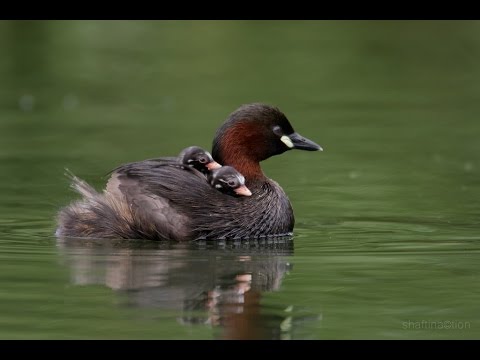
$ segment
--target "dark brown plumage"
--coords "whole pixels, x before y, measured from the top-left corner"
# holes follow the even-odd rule
[[[262,104],[249,104],[241,107],[231,114],[217,132],[213,144],[212,157],[219,163],[233,167],[245,176],[247,185],[253,195],[236,197],[225,194],[211,187],[200,172],[192,168],[181,166],[171,158],[148,160],[123,165],[114,170],[102,195],[77,178],[73,179],[73,187],[84,197],[59,211],[57,234],[63,236],[111,238],[139,238],[168,240],[225,239],[242,239],[285,236],[293,232],[294,216],[288,197],[278,184],[265,176],[261,170],[259,162],[294,148],[305,150],[322,150],[318,145],[296,133],[287,119],[277,108]]]

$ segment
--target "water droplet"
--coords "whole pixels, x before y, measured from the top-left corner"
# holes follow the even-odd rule
[[[465,162],[463,167],[466,172],[470,172],[472,171],[474,167],[473,163],[469,162]]]
[[[359,173],[355,171],[350,171],[348,175],[349,178],[351,179],[355,179],[359,177]]]
[[[434,162],[437,163],[441,163],[443,159],[439,154],[435,154],[433,157]]]
[[[68,111],[71,110],[72,110],[78,107],[79,101],[77,96],[72,94],[69,94],[65,96],[63,100],[63,108]]]
[[[25,112],[34,110],[33,109],[35,104],[35,100],[34,96],[27,94],[23,95],[22,95],[19,100],[19,109]]]
[[[160,104],[161,108],[165,111],[170,111],[174,109],[175,107],[175,98],[172,96],[165,96],[161,99]]]

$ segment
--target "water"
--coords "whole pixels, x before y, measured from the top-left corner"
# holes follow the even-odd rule
[[[480,232],[479,174],[480,166],[480,22],[450,22],[182,21],[143,22],[89,21],[21,22],[1,21],[0,32],[0,339],[246,339],[471,339],[480,337],[479,292]],[[240,104],[260,101],[276,105],[285,112],[298,132],[325,147],[323,153],[292,151],[263,162],[264,172],[281,184],[293,203],[296,219],[294,239],[263,243],[167,244],[144,241],[68,241],[54,238],[56,211],[76,197],[63,174],[66,167],[98,188],[104,185],[106,172],[121,163],[176,153],[192,143],[209,149],[215,129]]]

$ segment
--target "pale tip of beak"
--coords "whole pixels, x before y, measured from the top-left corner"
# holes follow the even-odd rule
[[[250,190],[244,185],[241,186],[235,189],[234,190],[236,194],[244,196],[251,196],[252,194]]]
[[[223,166],[218,163],[214,161],[211,162],[206,165],[206,166],[208,170],[212,170],[217,169],[222,167]]]

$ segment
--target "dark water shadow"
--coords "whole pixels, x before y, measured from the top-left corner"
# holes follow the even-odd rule
[[[122,304],[133,307],[169,309],[182,314],[177,321],[187,326],[210,326],[216,329],[216,337],[226,339],[282,339],[282,323],[285,319],[285,314],[275,310],[262,308],[261,301],[263,293],[279,290],[283,277],[293,268],[288,261],[294,250],[292,239],[253,242],[191,243],[186,244],[143,241],[129,241],[58,239],[57,244],[63,259],[71,271],[71,282],[76,285],[100,284],[125,295],[126,301]]]

